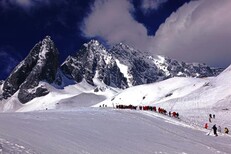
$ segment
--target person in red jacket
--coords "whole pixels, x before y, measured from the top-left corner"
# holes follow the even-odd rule
[[[176,117],[176,112],[173,112],[172,115],[174,117]]]
[[[206,129],[208,129],[208,123],[206,123],[204,127]]]

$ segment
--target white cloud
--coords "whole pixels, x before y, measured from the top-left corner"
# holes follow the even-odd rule
[[[85,18],[82,29],[83,32],[86,37],[94,37],[99,36],[107,40],[109,44],[113,45],[113,44],[121,42],[129,44],[133,46],[135,46],[140,49],[146,49],[151,39],[152,38],[147,36],[147,29],[140,23],[139,23],[133,18],[132,13],[134,10],[133,5],[127,0],[96,0],[93,6],[92,5],[91,13]]]
[[[191,61],[204,62],[211,65],[218,66],[226,66],[231,63],[230,59],[231,55],[231,16],[230,12],[231,6],[231,0],[203,0],[201,1],[193,1],[188,4],[183,5],[176,13],[173,13],[159,29],[156,34],[155,38],[153,41],[151,49],[156,52],[178,59],[186,61]]]
[[[144,13],[146,13],[152,10],[157,10],[161,4],[162,4],[168,1],[169,0],[142,0],[142,2],[141,9],[142,9]]]
[[[89,15],[84,19],[84,23],[82,29],[83,32],[86,37],[94,37],[98,36],[107,40],[110,45],[114,45],[116,43],[123,42],[142,50],[148,50],[153,54],[161,54],[180,60],[188,62],[201,62],[216,66],[226,66],[230,64],[231,50],[231,16],[230,12],[231,6],[231,0],[210,0],[192,1],[189,3],[184,5],[180,8],[167,19],[165,23],[161,25],[155,36],[148,36],[146,28],[142,24],[137,22],[132,15],[134,9],[131,1],[125,0],[96,0]],[[155,5],[150,3],[149,8],[155,8]]]

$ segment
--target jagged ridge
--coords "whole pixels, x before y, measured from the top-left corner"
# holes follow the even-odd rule
[[[203,77],[214,76],[221,72],[222,70],[213,69],[204,64],[200,64],[194,63],[191,64],[183,62],[176,61],[166,57],[160,56],[151,56],[147,53],[142,52],[131,47],[127,45],[121,43],[114,46],[108,50],[101,44],[97,40],[93,40],[88,43],[84,44],[82,48],[77,52],[75,56],[69,56],[62,65],[61,68],[65,75],[79,82],[80,82],[84,79],[90,84],[94,85],[93,78],[96,78],[107,85],[122,88],[159,81],[172,77],[178,76],[187,77]]]
[[[83,45],[79,51],[77,52],[75,56],[69,56],[61,66],[61,69],[64,73],[66,75],[70,78],[72,78],[78,82],[80,82],[84,79],[90,84],[94,85],[93,79],[96,78],[101,81],[105,83],[107,85],[120,88],[127,88],[127,85],[126,80],[123,75],[120,71],[119,68],[116,63],[111,54],[109,54],[104,46],[97,41],[93,40],[88,43]]]
[[[192,64],[181,62],[162,56],[151,56],[147,53],[135,49],[127,45],[121,43],[114,46],[108,50],[96,40],[92,40],[89,42],[84,44],[74,56],[68,56],[59,69],[58,66],[58,51],[50,37],[48,35],[44,40],[36,44],[27,57],[16,67],[5,81],[0,83],[2,88],[2,95],[0,98],[8,98],[18,92],[18,97],[21,103],[26,103],[34,98],[43,96],[49,93],[46,87],[40,84],[40,80],[49,83],[64,85],[69,83],[64,83],[65,77],[70,79],[75,81],[80,82],[84,80],[91,85],[97,85],[99,82],[109,86],[123,89],[128,87],[160,81],[168,78],[177,76],[194,77],[202,77],[215,76],[223,70],[211,68],[204,64],[198,64],[194,63]]]
[[[39,83],[41,81],[45,81],[49,83],[51,83],[55,80],[55,76],[57,71],[58,65],[58,51],[56,47],[55,48],[54,43],[48,35],[43,41],[36,44],[30,52],[28,56],[18,65],[16,67],[12,72],[8,78],[6,80],[3,85],[3,94],[2,94],[5,99],[11,96],[17,92],[18,90],[18,97],[21,103],[25,103],[31,100],[36,97],[43,96],[49,93],[49,91],[44,87],[40,85],[39,87]]]

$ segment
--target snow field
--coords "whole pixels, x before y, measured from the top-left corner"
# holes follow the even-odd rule
[[[2,113],[0,117],[0,138],[6,139],[13,145],[2,142],[3,150],[12,149],[13,146],[19,145],[15,152],[19,153],[24,153],[23,148],[27,149],[28,153],[44,153],[55,154],[72,153],[83,154],[87,153],[92,154],[99,154],[104,153],[115,154],[119,153],[128,154],[132,153],[137,154],[143,153],[148,154],[158,153],[156,154],[165,153],[173,154],[186,153],[190,154],[199,153],[207,154],[216,153],[228,153],[231,149],[230,143],[231,139],[228,135],[224,135],[217,137],[206,135],[206,131],[202,131],[176,119],[153,112],[130,110],[116,110],[108,108],[80,108],[76,110],[54,111],[18,113]]]

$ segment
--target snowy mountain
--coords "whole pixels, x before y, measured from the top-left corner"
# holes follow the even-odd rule
[[[35,98],[48,95],[48,96],[52,95],[58,91],[61,93],[66,93],[60,91],[66,87],[73,86],[78,82],[81,86],[82,82],[90,85],[86,85],[92,88],[88,91],[93,91],[92,96],[96,94],[98,98],[99,92],[104,92],[108,90],[113,93],[119,89],[125,89],[129,87],[151,83],[164,80],[170,78],[179,76],[192,77],[205,77],[217,75],[221,70],[219,69],[213,69],[204,64],[190,64],[176,61],[166,57],[160,56],[150,56],[148,53],[137,50],[127,45],[121,43],[114,46],[110,49],[106,49],[103,45],[96,40],[92,40],[89,42],[84,44],[76,54],[67,58],[59,68],[58,63],[58,51],[50,37],[48,35],[44,40],[36,44],[27,57],[15,68],[7,79],[1,84],[0,99],[4,99],[5,104],[2,110],[15,110],[19,109],[21,105],[15,102],[19,101],[24,104],[29,102]],[[54,104],[60,102],[55,99],[53,99],[50,104]],[[100,97],[99,100],[102,100],[108,98],[107,97]],[[65,95],[59,99],[68,99]],[[78,94],[68,96],[74,97]],[[40,106],[39,108],[45,108]]]
[[[77,52],[75,56],[69,56],[61,66],[61,69],[67,77],[72,78],[76,81],[81,82],[84,78],[89,84],[93,85],[97,85],[96,84],[95,80],[102,82],[109,86],[121,88],[127,88],[127,84],[126,79],[120,71],[119,67],[117,65],[115,60],[112,56],[112,55],[108,53],[105,47],[97,41],[93,40],[88,43],[83,45],[79,51]]]
[[[3,90],[2,96],[6,99],[11,96],[18,92],[18,98],[21,103],[26,103],[34,98],[38,97],[43,96],[49,93],[49,92],[43,85],[39,85],[40,80],[41,81],[45,81],[49,83],[52,83],[55,79],[56,74],[58,66],[58,51],[54,44],[54,43],[48,35],[44,40],[36,44],[30,52],[28,56],[19,64],[16,67],[5,81],[3,84],[2,90]]]
[[[97,41],[91,41],[83,46],[75,56],[69,56],[59,69],[56,62],[58,52],[50,38],[46,37],[43,41],[38,43],[31,51],[29,55],[19,64],[5,81],[0,83],[0,91],[6,99],[0,101],[0,112],[14,111],[24,113],[5,113],[0,115],[0,153],[76,153],[122,153],[126,154],[135,153],[145,153],[149,154],[156,153],[201,153],[205,154],[218,153],[226,154],[230,152],[230,135],[223,132],[225,127],[231,128],[231,83],[230,79],[231,73],[231,65],[217,76],[209,77],[204,77],[214,75],[221,70],[212,69],[203,64],[189,64],[177,61],[161,56],[149,56],[123,44],[118,44],[108,51]],[[112,108],[119,104],[139,106],[153,106],[160,107],[172,112],[174,111],[180,113],[180,119],[153,111],[133,110],[123,110]],[[222,127],[222,131],[218,133],[218,137],[214,136],[210,129],[215,124]],[[209,114],[217,115],[210,123],[208,119]],[[203,128],[206,122],[210,130]],[[23,105],[24,100],[29,101]],[[27,111],[39,111],[40,112],[29,112]]]
[[[93,40],[88,43],[84,44],[82,48],[77,52],[75,56],[69,56],[62,65],[61,68],[64,73],[67,77],[71,78],[80,83],[84,79],[90,84],[95,86],[94,79],[104,83],[109,86],[121,88],[125,88],[137,85],[145,84],[163,80],[169,78],[177,76],[194,77],[203,77],[214,76],[218,74],[221,70],[211,68],[204,64],[200,64],[196,63],[189,64],[184,62],[179,62],[166,57],[160,56],[155,57],[151,56],[147,53],[139,51],[127,45],[121,43],[114,46],[108,50],[101,44],[97,40]]]

